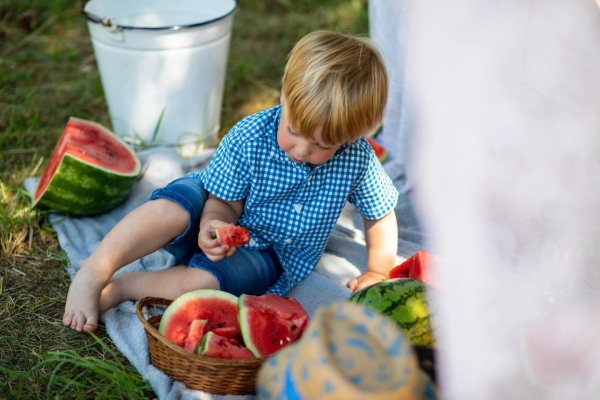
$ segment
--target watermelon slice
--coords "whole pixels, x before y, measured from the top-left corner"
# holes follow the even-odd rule
[[[440,260],[439,257],[425,251],[419,251],[406,260],[406,261],[390,270],[387,275],[388,279],[405,278],[409,278],[419,280],[435,287],[439,286],[434,277],[432,265],[439,265]]]
[[[409,272],[409,278],[419,280],[435,287],[439,287],[435,278],[434,272],[435,265],[439,265],[439,257],[425,251],[420,251],[411,257],[412,264],[410,265]]]
[[[195,319],[190,325],[187,336],[184,342],[184,348],[189,351],[193,353],[195,352],[202,337],[207,333],[208,329],[208,325],[207,320]],[[232,328],[234,331],[236,329]]]
[[[108,211],[125,199],[141,171],[141,163],[133,151],[110,131],[101,125],[93,122],[71,117],[56,146],[38,184],[32,206],[54,210],[71,215],[90,215]]]
[[[389,151],[386,150],[383,146],[376,142],[372,139],[367,137],[366,139],[371,146],[375,152],[376,155],[380,162],[380,163],[384,163],[387,159],[389,156]]]
[[[202,341],[198,349],[198,354],[207,357],[221,358],[238,359],[255,359],[254,355],[249,350],[236,340],[218,335],[213,332],[208,332]]]
[[[239,297],[239,320],[244,342],[248,348],[257,358],[270,355],[298,339],[308,325],[308,315],[302,306],[297,300],[287,297],[281,297],[274,294],[266,294],[261,296],[243,295]]]
[[[217,335],[234,339],[238,341],[238,342],[242,342],[243,341],[243,337],[241,336],[240,332],[233,327],[221,327],[219,328],[215,328],[212,332]]]
[[[233,327],[239,332],[240,331],[237,315],[237,308],[238,298],[231,294],[217,290],[203,289],[189,292],[180,296],[171,303],[161,318],[158,331],[174,343],[183,347],[192,321],[196,319],[200,319],[207,320],[209,330],[221,327]]]
[[[409,269],[410,265],[406,261],[391,269],[386,275],[387,279],[406,278],[410,277],[409,276]]]
[[[220,228],[215,231],[217,239],[219,239],[223,245],[226,245],[234,247],[241,246],[246,243],[250,240],[250,235],[247,229],[243,227],[233,225],[229,225],[224,227]]]

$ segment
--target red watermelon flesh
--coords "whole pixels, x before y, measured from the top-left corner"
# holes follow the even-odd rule
[[[189,351],[193,353],[195,352],[199,343],[203,336],[207,333],[208,329],[208,325],[207,320],[196,319],[192,321],[192,322],[189,328],[187,336],[184,342],[184,348]]]
[[[405,278],[415,279],[431,285],[437,287],[439,286],[436,281],[433,273],[434,265],[439,264],[439,257],[425,251],[419,251],[404,262],[390,270],[387,275],[388,279]]]
[[[234,247],[237,246],[241,246],[246,243],[250,240],[250,235],[247,229],[243,227],[233,225],[229,225],[215,230],[216,236],[220,240],[222,244]]]
[[[198,354],[207,357],[237,359],[251,359],[255,358],[253,353],[236,340],[218,335],[213,332],[208,332],[202,341],[198,349]]]
[[[212,332],[217,335],[234,339],[240,342],[244,341],[239,331],[232,327],[222,327],[220,328],[215,328]]]
[[[366,138],[366,139],[371,146],[375,152],[375,154],[381,163],[382,163],[388,158],[389,154],[389,152],[381,145],[370,138]]]
[[[392,269],[387,273],[387,279],[406,278],[410,277],[409,276],[409,267],[408,263],[405,262],[398,265]]]
[[[233,327],[239,332],[239,324],[237,316],[237,306],[238,298],[231,294],[217,290],[203,289],[186,293],[173,301],[166,310],[161,319],[158,331],[174,343],[183,347],[192,321],[196,319],[202,319],[207,320],[209,331],[220,327]]]
[[[435,287],[439,287],[434,275],[434,266],[439,264],[439,257],[425,251],[419,251],[409,259],[411,261],[409,269],[409,278],[419,280]]]
[[[293,298],[283,297],[272,294],[266,294],[261,296],[243,295],[239,297],[239,320],[244,342],[250,351],[257,357],[264,357],[272,354],[291,343],[295,342],[301,335],[308,325],[308,315],[300,303]]]

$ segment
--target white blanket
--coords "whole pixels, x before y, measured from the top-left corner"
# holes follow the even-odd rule
[[[144,202],[155,188],[161,187],[189,172],[204,168],[214,153],[214,150],[208,150],[192,158],[182,159],[173,150],[155,149],[140,152],[139,156],[144,165],[143,174],[136,184],[127,200],[111,211],[94,217],[68,218],[55,214],[50,215],[49,220],[56,231],[61,248],[65,250],[70,260],[68,271],[72,279],[85,258],[89,256],[112,227],[129,212]],[[366,260],[362,219],[354,207],[347,205],[330,238],[324,255],[314,271],[288,294],[300,301],[311,316],[318,307],[335,301],[346,300],[351,294],[345,283],[365,270]],[[251,398],[255,396],[220,396],[189,389],[179,382],[173,380],[149,362],[149,352],[143,326],[137,319],[134,302],[128,301],[100,315],[113,342],[138,371],[144,379],[148,380],[160,399],[237,399]],[[423,238],[411,206],[410,197],[404,192],[400,197],[396,210],[399,227],[398,263],[421,249]],[[174,265],[175,258],[165,250],[160,250],[122,268],[119,272],[160,270]],[[25,183],[27,190],[34,194],[39,178],[29,178]],[[399,188],[403,186],[402,176],[395,185]]]

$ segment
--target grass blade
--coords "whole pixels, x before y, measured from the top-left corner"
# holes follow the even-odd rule
[[[153,135],[151,139],[151,143],[154,143],[158,133],[159,129],[161,125],[164,114],[166,110],[166,107],[164,107],[161,113],[154,131]]]

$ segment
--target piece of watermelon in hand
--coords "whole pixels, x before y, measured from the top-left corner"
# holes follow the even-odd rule
[[[232,247],[236,247],[241,246],[246,243],[250,240],[250,235],[247,229],[243,227],[233,225],[229,225],[215,230],[216,238],[220,240],[223,245],[227,245]]]

